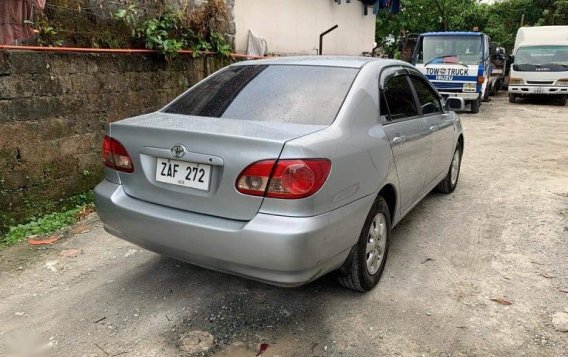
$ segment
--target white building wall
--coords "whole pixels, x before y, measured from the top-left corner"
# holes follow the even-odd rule
[[[327,55],[359,55],[363,52],[370,52],[374,46],[376,19],[370,7],[368,16],[364,15],[362,2],[356,0],[352,0],[350,4],[343,0],[340,6],[332,0],[235,0],[234,12],[236,31],[235,45],[237,52],[246,54],[249,28],[257,35],[266,39],[268,43],[268,52],[279,54],[317,54],[319,46],[319,34],[338,23],[339,28],[324,37],[323,53]]]

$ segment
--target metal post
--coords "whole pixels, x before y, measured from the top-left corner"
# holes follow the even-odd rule
[[[324,32],[320,34],[319,41],[319,55],[322,55],[323,53],[323,37],[333,31],[338,28],[338,27],[337,23],[336,25],[332,27]]]

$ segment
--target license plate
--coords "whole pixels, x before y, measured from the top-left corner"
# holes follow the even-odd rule
[[[535,93],[543,93],[543,88],[539,87],[536,87],[535,89]]]
[[[192,188],[205,191],[209,190],[211,171],[211,166],[202,164],[168,159],[157,158],[156,181]]]

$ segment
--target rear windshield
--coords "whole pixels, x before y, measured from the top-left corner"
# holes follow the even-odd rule
[[[178,114],[269,122],[284,122],[288,123],[329,125],[333,122],[358,72],[358,69],[338,67],[287,65],[245,65],[230,67],[221,71],[196,86],[165,108],[163,112]]]

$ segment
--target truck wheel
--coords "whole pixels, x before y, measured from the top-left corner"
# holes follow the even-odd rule
[[[389,240],[391,232],[391,225],[389,209],[385,200],[379,196],[372,206],[364,224],[358,243],[352,249],[350,254],[345,263],[338,272],[338,280],[341,285],[347,288],[358,291],[365,292],[370,291],[379,281],[385,267],[389,246]]]
[[[491,100],[490,97],[491,88],[490,87],[488,83],[484,92],[483,98],[483,102],[489,102]]]
[[[502,80],[498,80],[492,88],[490,95],[493,96],[497,95],[497,94],[503,83],[502,84]]]
[[[561,106],[566,106],[566,105],[568,101],[568,95],[560,95],[557,100],[557,104]]]
[[[480,110],[481,100],[480,98],[477,99],[471,102],[471,113],[479,113]]]
[[[509,103],[513,103],[512,104],[516,103],[516,101],[517,95],[515,94],[510,93],[508,96],[509,100]]]

